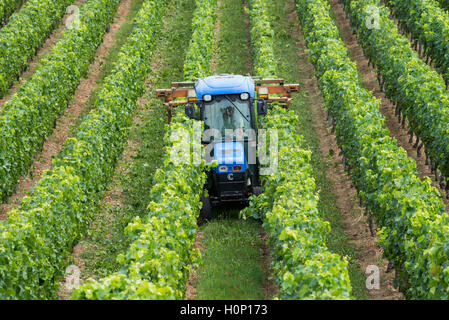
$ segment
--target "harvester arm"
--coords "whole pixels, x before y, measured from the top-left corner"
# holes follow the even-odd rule
[[[259,80],[255,79],[256,87],[256,91],[258,96],[264,99],[268,102],[277,102],[284,105],[289,106],[292,100],[291,94],[299,92],[299,84],[284,84],[284,79],[261,79]]]
[[[284,84],[284,79],[259,79],[255,78],[256,91],[259,98],[266,100],[268,102],[276,102],[289,107],[290,103],[292,99],[291,94],[294,93],[299,92],[299,84]],[[157,98],[164,99],[164,104],[168,112],[169,122],[171,121],[171,117],[173,112],[173,108],[197,101],[193,82],[174,82],[171,89],[162,89],[156,90]]]
[[[168,115],[168,121],[170,124],[173,112],[173,108],[189,103],[188,96],[189,98],[189,91],[192,90],[194,91],[194,82],[174,82],[171,89],[160,89],[156,90],[156,94],[157,98],[164,99],[164,105],[166,108]]]

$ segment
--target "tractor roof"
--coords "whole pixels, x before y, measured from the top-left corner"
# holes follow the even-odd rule
[[[222,74],[199,79],[196,83],[195,88],[198,100],[202,100],[204,95],[213,95],[234,94],[249,93],[251,98],[254,98],[255,94],[255,85],[254,81],[251,77],[247,77],[239,75]]]

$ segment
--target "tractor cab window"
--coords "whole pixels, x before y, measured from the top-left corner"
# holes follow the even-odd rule
[[[249,105],[250,105],[249,101],[242,101],[238,95],[226,95],[222,96],[215,96],[212,101],[204,104],[204,117],[205,129],[215,129],[222,133],[223,138],[227,130],[234,130],[232,131],[241,130],[244,134],[245,130],[251,129],[251,122]]]

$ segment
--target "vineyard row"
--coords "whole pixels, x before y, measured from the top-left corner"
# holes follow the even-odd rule
[[[161,21],[165,11],[166,1],[157,1],[147,0],[135,19],[132,33],[118,54],[118,61],[111,73],[105,80],[95,104],[95,109],[91,111],[80,125],[75,137],[68,139],[62,151],[54,161],[52,169],[45,172],[29,196],[24,198],[19,208],[12,211],[7,221],[0,225],[0,297],[4,299],[18,299],[55,298],[59,279],[63,276],[66,264],[74,243],[86,232],[101,196],[109,181],[127,138],[137,100],[144,90],[144,80],[151,68],[151,58],[157,43]],[[86,17],[94,15],[103,20],[109,20],[114,10],[113,3],[101,1],[90,1],[84,11]]]
[[[380,101],[375,99],[370,92],[360,86],[359,74],[346,46],[340,38],[339,30],[331,17],[329,4],[323,0],[297,0],[298,10],[303,30],[316,72],[319,84],[324,96],[325,105],[334,124],[338,142],[344,153],[346,167],[363,203],[366,207],[368,216],[374,219],[379,227],[379,241],[384,250],[384,254],[394,266],[404,294],[409,298],[448,298],[448,280],[444,266],[448,257],[443,245],[449,241],[447,230],[449,225],[449,217],[444,213],[445,206],[438,191],[432,187],[430,179],[420,180],[415,162],[407,156],[406,151],[398,147],[385,125],[385,120],[379,110]],[[365,14],[360,13],[360,19],[367,18]]]

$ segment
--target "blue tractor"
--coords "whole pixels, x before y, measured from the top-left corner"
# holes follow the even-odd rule
[[[209,171],[202,198],[203,206],[201,213],[202,218],[208,220],[212,218],[212,208],[220,205],[234,203],[247,205],[250,195],[259,195],[262,191],[259,173],[259,160],[257,156],[258,136],[257,118],[268,114],[268,103],[275,102],[289,107],[291,99],[291,93],[298,92],[300,86],[296,84],[284,84],[283,79],[261,79],[238,75],[222,74],[199,79],[195,82],[185,82],[173,83],[171,89],[165,89],[157,90],[157,97],[164,99],[170,122],[174,107],[183,106],[187,116],[204,122],[204,130],[201,141],[206,148],[205,161],[216,161],[219,165]]]

